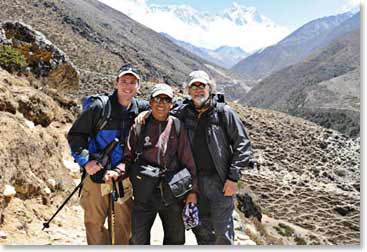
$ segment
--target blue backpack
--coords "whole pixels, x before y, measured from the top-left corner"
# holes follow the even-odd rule
[[[111,115],[111,102],[110,102],[108,94],[96,94],[98,95],[87,96],[83,103],[82,108],[83,113],[91,104],[94,104],[98,102],[102,103],[102,110],[99,115],[99,119],[94,127],[94,133],[96,134],[97,132],[105,127]]]

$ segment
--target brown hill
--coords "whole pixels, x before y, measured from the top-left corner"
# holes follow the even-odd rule
[[[360,150],[359,139],[353,140],[341,135],[335,131],[323,128],[313,123],[281,113],[268,110],[249,108],[233,105],[247,124],[253,144],[255,158],[260,162],[260,170],[247,170],[243,175],[243,186],[256,194],[258,202],[261,206],[264,213],[276,219],[284,220],[314,232],[318,238],[325,237],[332,244],[359,244],[360,198]],[[321,241],[310,235],[306,240],[308,244],[316,244]]]
[[[359,135],[359,118],[360,82],[359,78],[360,66],[360,37],[359,30],[347,34],[337,39],[324,48],[316,52],[301,63],[286,68],[271,75],[262,81],[246,95],[242,101],[252,106],[277,110],[281,111],[313,121],[325,127],[332,128],[340,131],[351,136],[355,136]]]

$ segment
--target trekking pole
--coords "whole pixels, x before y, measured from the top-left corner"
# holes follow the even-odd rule
[[[117,191],[115,181],[116,180],[112,179],[112,184],[111,201],[111,244],[114,245],[115,245],[115,206],[114,202],[117,201]]]
[[[84,177],[81,181],[68,197],[66,198],[62,204],[57,210],[54,214],[48,221],[43,223],[43,225],[42,232],[45,228],[49,228],[49,225],[50,223],[54,218],[61,210],[66,204],[79,188],[81,188],[87,176],[84,176]]]
[[[105,167],[107,164],[109,160],[109,156],[119,141],[120,140],[116,138],[112,140],[112,142],[107,145],[102,154],[99,158],[96,159],[99,164],[103,167]],[[79,188],[81,188],[87,176],[83,176],[79,184],[73,191],[65,200],[61,206],[60,206],[52,217],[47,222],[43,223],[43,227],[42,230],[46,229],[44,228],[49,228],[49,224],[60,211],[70,199]]]

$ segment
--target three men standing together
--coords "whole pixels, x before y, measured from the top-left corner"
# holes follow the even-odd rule
[[[104,228],[104,224],[113,203],[109,198],[109,193],[102,194],[103,188],[121,180],[125,191],[125,196],[118,201],[116,211],[116,244],[150,244],[150,230],[157,213],[161,216],[164,233],[164,244],[185,244],[184,231],[188,217],[196,219],[196,226],[192,229],[199,244],[233,244],[234,234],[232,214],[234,209],[234,200],[241,169],[247,166],[251,153],[250,141],[243,124],[235,112],[215,95],[215,84],[204,71],[195,71],[191,73],[185,89],[191,98],[173,106],[173,91],[167,84],[157,84],[152,90],[149,103],[134,98],[140,85],[140,74],[133,66],[122,66],[115,84],[115,91],[109,98],[112,107],[111,116],[104,128],[94,132],[94,125],[103,108],[98,104],[91,106],[80,115],[70,130],[68,137],[73,156],[91,177],[98,173],[103,173],[103,178],[98,184],[88,177],[83,187],[81,197],[81,204],[85,212],[85,222],[88,244],[110,244],[111,234]],[[171,190],[166,182],[167,174],[173,173],[179,178],[184,168],[188,170],[191,176],[191,190],[182,198],[168,197],[167,191]],[[111,168],[105,171],[93,158],[93,153],[101,152],[114,138],[118,138],[121,144],[116,146],[111,156]],[[139,188],[145,187],[153,181],[159,181],[152,187],[148,201],[141,200]],[[140,120],[145,120],[146,125],[142,126],[137,123],[132,127],[135,118],[140,112],[149,110],[151,108],[151,115],[146,114],[139,116]],[[143,176],[147,168],[162,175],[156,180]],[[134,186],[134,200],[131,199],[129,174]],[[182,216],[183,208],[193,210],[190,216]],[[87,150],[89,154],[86,159],[83,150]]]

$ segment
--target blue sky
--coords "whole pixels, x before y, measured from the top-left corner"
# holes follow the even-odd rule
[[[174,4],[187,4],[198,10],[213,12],[220,12],[221,10],[230,6],[232,2],[235,2],[242,5],[255,7],[261,14],[271,19],[276,23],[287,27],[292,31],[298,28],[309,21],[322,17],[338,14],[344,12],[348,6],[355,5],[361,1],[357,0],[232,0],[157,0],[147,0],[146,2],[149,4],[169,5]]]

